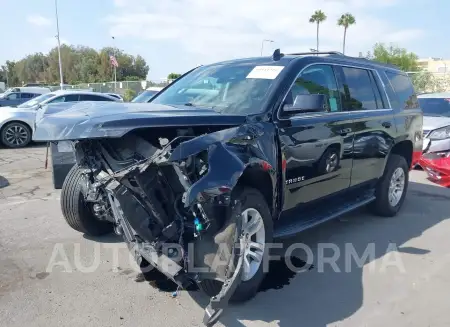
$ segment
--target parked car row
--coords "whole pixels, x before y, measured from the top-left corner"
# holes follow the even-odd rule
[[[31,141],[35,122],[37,109],[47,105],[68,102],[91,101],[113,101],[117,102],[122,100],[112,95],[102,93],[80,90],[60,90],[52,92],[47,92],[16,106],[4,107],[0,108],[0,140],[3,145],[10,148],[26,147]]]

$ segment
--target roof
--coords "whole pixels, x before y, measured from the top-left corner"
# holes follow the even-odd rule
[[[442,92],[438,93],[426,93],[418,95],[418,98],[450,98],[450,92]]]
[[[237,59],[215,63],[216,64],[248,63],[260,65],[287,65],[291,61],[299,58],[320,59],[317,61],[322,61],[326,58],[344,62],[348,64],[373,66],[384,69],[390,69],[398,71],[401,69],[395,65],[382,63],[364,58],[358,57],[354,57],[348,56],[336,51],[329,51],[327,52],[321,52],[317,53],[311,52],[303,52],[299,53],[285,54],[278,60],[273,60],[272,56],[251,57],[249,58]]]

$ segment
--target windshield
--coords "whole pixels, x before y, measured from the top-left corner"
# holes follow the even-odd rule
[[[450,117],[450,98],[419,98],[418,100],[421,108],[423,112],[424,116],[441,116]]]
[[[17,106],[19,108],[29,108],[39,104],[55,96],[57,94],[51,93],[48,93],[41,95],[32,99]]]
[[[145,90],[133,99],[131,102],[144,103],[148,102],[154,95],[158,93],[157,91],[149,90]]]
[[[230,64],[219,64],[201,67],[196,69],[180,79],[154,99],[152,103],[158,104],[189,107],[192,106],[210,108],[222,113],[231,114],[247,115],[261,112],[263,103],[277,76],[284,66],[257,66],[253,64],[235,62]]]

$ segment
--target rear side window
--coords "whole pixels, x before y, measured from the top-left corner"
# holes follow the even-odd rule
[[[372,110],[382,108],[380,94],[378,90],[373,90],[377,87],[372,78],[369,71],[365,69],[349,67],[342,67],[343,76],[342,76],[345,95],[344,102],[344,110],[348,111],[361,110]]]
[[[88,94],[83,94],[85,95],[80,95],[80,101],[114,101],[112,99],[100,96]]]
[[[412,84],[410,78],[406,75],[399,73],[390,72],[386,71],[385,73],[393,89],[396,94],[401,109],[409,109],[418,108],[419,106],[418,100]]]
[[[30,93],[22,93],[21,95],[21,99],[30,99],[34,97],[34,94]]]

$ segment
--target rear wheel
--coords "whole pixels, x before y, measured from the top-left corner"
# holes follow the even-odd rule
[[[84,178],[80,170],[76,164],[69,172],[63,184],[61,192],[61,207],[64,218],[70,227],[77,231],[93,236],[97,236],[107,234],[113,231],[113,225],[109,222],[98,219],[92,212],[91,204],[86,202],[83,194],[81,190],[82,182]]]
[[[244,266],[244,270],[241,277],[242,281],[231,298],[232,302],[242,302],[254,298],[265,275],[263,262],[268,250],[266,244],[271,243],[273,238],[273,220],[268,206],[262,194],[256,189],[245,187],[237,191],[233,198],[239,200],[242,204],[241,208],[242,224],[243,231],[246,236],[243,262]],[[200,288],[210,297],[217,295],[221,290],[223,283],[215,280],[205,280],[200,283]],[[231,212],[232,215],[237,213]]]
[[[1,133],[1,140],[3,144],[7,147],[12,148],[19,148],[27,146],[31,141],[32,133],[30,128],[26,124],[19,122],[11,122],[2,128]]]
[[[371,205],[371,209],[375,214],[386,217],[391,217],[396,215],[400,209],[404,201],[407,191],[409,179],[409,168],[405,158],[399,155],[393,154],[389,157],[383,176],[379,181],[376,190],[376,200]]]

